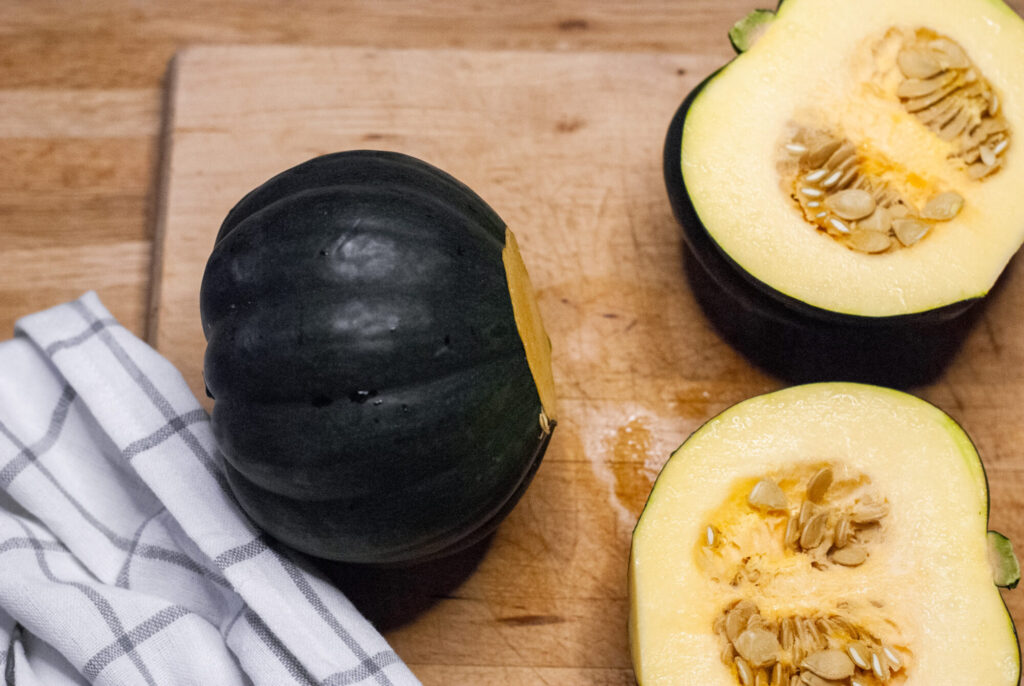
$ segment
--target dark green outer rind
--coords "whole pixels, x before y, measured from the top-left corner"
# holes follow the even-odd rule
[[[816,307],[785,294],[759,280],[741,267],[715,242],[699,218],[685,186],[682,171],[681,158],[684,122],[690,108],[702,89],[725,69],[728,65],[712,74],[688,94],[673,117],[667,132],[663,157],[663,170],[667,191],[674,215],[682,227],[685,239],[697,261],[717,284],[734,298],[770,319],[798,327],[813,326],[817,323],[862,328],[870,327],[889,328],[896,332],[910,327],[930,326],[947,322],[963,314],[981,298],[969,299],[922,312],[884,317],[867,317],[838,312]]]
[[[628,570],[632,569],[634,556],[635,534],[641,523],[645,512],[653,497],[662,473],[681,448],[692,438],[701,433],[706,426],[731,410],[756,396],[752,396],[727,407],[706,420],[693,430],[671,454],[659,471],[632,531],[631,542],[628,560]],[[990,516],[991,498],[986,468],[977,447],[966,431],[941,408],[915,395],[921,402],[931,406],[946,416],[958,428],[960,433],[970,446],[977,459],[985,485],[986,507],[985,519],[987,524]],[[1017,686],[1021,686],[1023,680],[1020,637],[1004,597],[1001,593],[1000,598],[1003,604],[1007,622],[1013,634],[1018,647],[1017,655],[1018,675]],[[1002,535],[986,528],[986,536],[993,534]],[[896,389],[884,388],[887,392],[902,393]],[[631,655],[635,671],[637,656]],[[637,677],[637,686],[644,686]],[[1005,588],[1014,589],[1016,584]],[[999,584],[994,581],[993,584],[998,588]],[[873,384],[858,384],[869,386]]]
[[[310,555],[346,562],[401,563],[420,561],[457,551],[484,538],[513,507],[537,469],[550,437],[540,429],[541,404],[516,327],[503,262],[505,224],[475,193],[442,171],[406,155],[356,150],[318,158],[282,173],[247,195],[226,218],[204,276],[200,305],[208,344],[204,372],[214,402],[213,429],[226,459],[227,478],[243,509],[272,536]]]

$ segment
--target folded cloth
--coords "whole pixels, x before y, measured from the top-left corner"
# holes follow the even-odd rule
[[[206,686],[308,684],[401,686],[419,683],[375,629],[305,559],[268,541],[246,518],[230,495],[206,415],[175,367],[117,323],[92,292],[78,300],[19,320],[13,339],[0,344],[0,658],[8,684],[57,686],[64,684],[199,684]]]

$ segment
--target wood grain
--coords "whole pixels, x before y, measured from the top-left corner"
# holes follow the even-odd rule
[[[416,606],[410,622],[386,625],[388,639],[426,684],[631,685],[626,632],[626,564],[631,530],[658,471],[672,449],[706,419],[736,401],[779,387],[782,382],[750,364],[711,329],[687,283],[681,237],[665,198],[659,163],[665,125],[683,95],[717,64],[717,59],[696,55],[260,47],[206,47],[185,51],[175,60],[161,234],[163,238],[151,339],[174,361],[200,395],[202,340],[197,311],[198,283],[218,225],[235,200],[274,173],[316,154],[361,146],[401,150],[439,165],[478,191],[516,231],[552,341],[561,420],[554,440],[533,485],[468,575],[450,588],[411,583],[388,586],[386,602]],[[1024,270],[1017,261],[989,300],[940,383],[915,390],[950,412],[975,438],[989,468],[994,526],[1019,539],[1024,536],[1021,445],[1024,440],[1024,409],[1017,401],[1024,388],[1024,324],[1014,313],[1024,308]],[[1024,601],[1007,594],[1014,618],[1024,618]]]

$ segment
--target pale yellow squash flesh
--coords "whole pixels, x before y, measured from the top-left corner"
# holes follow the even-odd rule
[[[878,317],[920,312],[986,294],[1024,238],[1024,208],[1018,199],[1024,184],[1024,21],[998,0],[786,0],[762,37],[707,84],[690,108],[684,126],[681,162],[685,184],[700,220],[719,247],[747,273],[780,292],[813,306],[841,313]],[[855,252],[811,227],[800,215],[791,199],[781,189],[776,163],[786,127],[809,112],[815,116],[811,123],[836,131],[909,167],[941,188],[957,190],[967,200],[961,213],[911,248],[873,256]],[[956,40],[1000,96],[1013,136],[1002,170],[982,182],[974,181],[944,159],[949,149],[902,107],[894,92],[881,92],[870,79],[870,46],[892,28],[927,28]]]
[[[659,476],[633,536],[630,564],[630,641],[636,675],[640,686],[737,686],[737,677],[720,659],[721,647],[711,625],[735,597],[732,590],[702,573],[698,555],[708,521],[735,492],[736,483],[753,481],[792,464],[826,460],[867,475],[890,508],[884,539],[872,549],[868,561],[858,567],[820,571],[800,562],[801,553],[787,552],[787,560],[776,560],[781,571],[763,598],[750,597],[766,614],[785,615],[833,608],[838,603],[884,599],[885,607],[879,611],[897,624],[904,644],[914,656],[903,673],[905,686],[1012,686],[1018,683],[1019,655],[1016,636],[987,561],[988,494],[984,472],[974,445],[954,421],[932,405],[901,392],[861,384],[831,383],[800,386],[749,399],[720,414],[698,430],[674,453]]]

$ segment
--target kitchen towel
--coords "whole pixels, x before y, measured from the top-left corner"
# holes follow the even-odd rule
[[[8,684],[57,686],[68,684],[233,686],[298,684],[402,686],[419,683],[374,627],[304,559],[268,541],[240,511],[227,486],[207,416],[173,365],[117,323],[93,292],[77,300],[21,319],[12,340],[0,343],[0,658]]]

